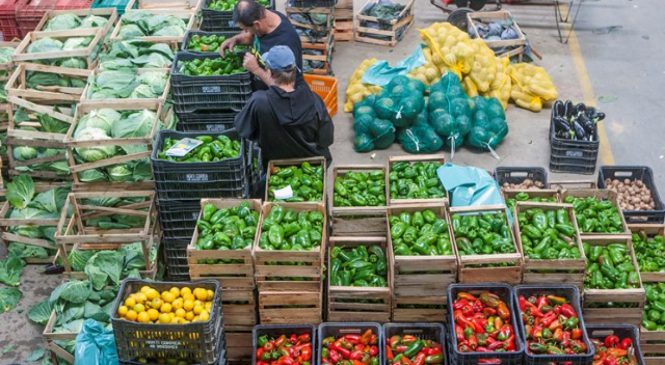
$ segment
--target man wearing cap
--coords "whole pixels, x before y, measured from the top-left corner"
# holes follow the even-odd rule
[[[329,165],[332,159],[329,148],[333,142],[334,132],[332,121],[321,98],[310,90],[306,83],[296,83],[297,68],[295,56],[288,46],[278,45],[262,55],[270,80],[270,87],[266,90],[261,90],[254,92],[242,111],[235,118],[234,125],[240,136],[258,142],[262,150],[264,162],[276,159],[301,158],[319,156],[325,157]]]
[[[297,83],[304,82],[302,75],[302,49],[300,39],[295,29],[286,16],[276,11],[266,9],[254,0],[240,0],[235,7],[233,16],[234,20],[241,29],[241,33],[223,42],[220,48],[220,52],[223,56],[226,51],[232,51],[235,45],[249,45],[259,54],[267,52],[276,45],[284,45],[289,47],[295,56],[297,71]],[[244,57],[243,66],[256,77],[254,85],[256,89],[266,89],[270,86],[272,81],[268,72],[261,68],[256,56],[251,52],[247,52]]]

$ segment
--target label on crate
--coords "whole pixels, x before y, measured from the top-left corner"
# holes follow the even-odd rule
[[[216,93],[214,94],[221,93],[221,86],[202,86],[201,88],[201,92],[204,93],[211,94]]]
[[[294,194],[292,189],[290,185],[287,185],[287,186],[281,189],[275,190],[273,192],[276,199],[285,200],[293,197]]]
[[[214,132],[223,132],[225,129],[225,125],[223,124],[207,124],[206,127],[207,131]]]
[[[209,177],[208,174],[204,173],[200,173],[198,174],[186,174],[186,180],[190,182],[205,182],[209,181]]]
[[[190,152],[203,143],[203,141],[197,139],[187,138],[183,138],[177,142],[170,148],[166,151],[166,155],[172,157],[184,157]]]
[[[566,157],[581,158],[583,157],[583,152],[581,151],[566,151]]]

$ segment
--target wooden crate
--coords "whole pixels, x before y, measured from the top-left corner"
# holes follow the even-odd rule
[[[281,205],[286,209],[292,209],[297,212],[304,211],[318,211],[324,214],[324,221],[322,229],[322,239],[321,246],[312,251],[265,250],[260,247],[258,238],[253,246],[256,284],[260,293],[264,291],[269,292],[291,292],[291,291],[320,293],[324,252],[327,241],[327,213],[324,204],[308,203],[287,203],[281,204],[263,203],[261,223],[275,205]],[[259,227],[259,238],[263,228]]]
[[[331,214],[332,236],[385,236],[387,229],[387,223],[385,218],[386,206],[350,207],[341,207],[335,206],[333,197],[335,193],[333,188],[333,194],[329,199],[329,203]],[[343,165],[333,167],[332,180],[333,186],[336,181],[338,176],[342,176],[347,173],[352,171],[357,172],[381,171],[387,176],[385,166],[381,165]]]
[[[51,250],[57,251],[58,247],[45,239],[32,238],[18,235],[9,232],[9,228],[13,226],[27,226],[54,227],[58,225],[60,218],[31,218],[27,219],[15,218],[10,218],[12,209],[8,201],[0,202],[0,238],[7,244],[10,242],[16,242],[28,245],[40,247]],[[54,188],[65,187],[66,183],[57,183],[35,182],[35,192],[38,193],[44,192]],[[24,258],[23,260],[28,264],[45,264],[53,261],[53,257],[47,258]]]
[[[452,255],[446,256],[398,256],[394,254],[392,238],[389,228],[389,249],[392,253],[393,265],[393,320],[406,322],[422,320],[429,321],[445,321],[446,310],[445,312],[448,285],[456,282],[457,278],[458,265],[454,245]],[[434,211],[436,215],[446,221],[452,245],[452,235],[445,204],[412,204],[408,205],[388,207],[386,218],[388,222],[391,215],[398,215],[402,212],[413,212],[428,209]]]
[[[321,157],[311,157],[309,158],[283,159],[273,160],[269,161],[267,169],[266,184],[266,188],[264,198],[264,202],[268,202],[272,200],[269,199],[269,190],[270,186],[269,181],[274,167],[286,167],[295,165],[300,166],[301,163],[305,162],[309,162],[313,166],[319,165],[323,166],[323,187],[322,200],[317,202],[321,203],[325,202],[327,191],[327,167],[326,163],[325,158]]]
[[[334,32],[335,41],[341,42],[352,41],[353,39],[353,20],[343,20],[335,19]]]
[[[164,104],[169,97],[170,91],[170,76],[167,78],[165,87],[162,95],[157,98],[125,98],[97,99],[89,99],[88,95],[95,79],[104,70],[96,69],[90,76],[87,84],[81,96],[80,101],[81,105],[92,106],[96,108],[107,108],[132,106],[132,110],[148,108],[154,108],[156,103],[162,105]],[[171,69],[165,68],[142,68],[135,70],[136,75],[151,72],[159,72],[169,75]]]
[[[65,139],[68,153],[67,158],[74,182],[74,191],[90,191],[114,189],[121,190],[145,190],[154,188],[154,181],[150,180],[138,182],[112,182],[108,181],[91,183],[82,182],[79,178],[78,173],[85,171],[149,158],[152,152],[154,137],[159,130],[164,127],[162,107],[162,103],[154,99],[149,99],[138,105],[126,99],[123,103],[118,102],[83,104],[78,105],[75,117]],[[100,140],[78,140],[74,138],[74,133],[81,118],[95,109],[108,108],[120,111],[139,111],[143,109],[154,111],[158,118],[158,122],[154,124],[152,129],[146,136],[129,138],[112,138]],[[74,158],[76,149],[83,147],[92,147],[102,145],[111,146],[136,145],[145,146],[145,150],[125,155],[116,155],[93,162],[79,162]]]
[[[645,291],[640,277],[640,283],[639,288],[621,289],[598,289],[584,288],[583,311],[583,317],[587,323],[627,323],[639,326],[642,320],[645,301]],[[635,268],[639,267],[636,261],[631,239],[628,237],[618,237],[610,235],[587,238],[583,237],[583,241],[595,245],[600,245],[604,246],[614,243],[625,243]],[[611,303],[631,305],[631,308],[592,308],[592,304],[596,303],[603,304]]]
[[[9,98],[13,97],[42,104],[74,103],[78,103],[85,88],[54,86],[40,86],[37,88],[29,88],[27,84],[27,74],[34,72],[49,74],[55,74],[66,77],[80,79],[85,83],[92,72],[91,70],[76,69],[31,63],[19,63],[9,79],[5,87]]]
[[[259,299],[259,315],[261,324],[293,324],[294,322],[308,324],[319,324],[322,320],[322,288],[320,285],[318,291],[259,291],[258,295]]]
[[[251,362],[253,351],[252,340],[253,340],[251,328],[244,331],[228,331],[225,324],[225,330],[224,330],[226,345],[226,357],[228,361],[239,361],[246,365]]]
[[[48,321],[42,333],[42,335],[46,341],[47,345],[47,349],[70,364],[74,364],[74,355],[70,353],[55,342],[56,341],[70,341],[75,340],[78,333],[70,332],[53,332],[56,324],[57,316],[55,310],[52,311]]]
[[[629,224],[628,227],[632,234],[637,234],[644,233],[648,237],[661,236],[665,236],[665,227],[661,224]],[[665,281],[665,272],[645,272],[640,269],[640,276],[644,282],[661,282]]]
[[[15,66],[14,61],[4,63],[0,63],[0,82],[7,80],[11,75]],[[15,41],[0,41],[0,47],[9,47],[16,48],[20,43],[19,39]]]
[[[503,196],[506,201],[509,199],[515,198],[516,195],[520,193],[527,193],[530,198],[547,198],[556,197],[557,202],[561,202],[561,198],[558,190],[552,189],[541,189],[527,190],[505,189],[501,188],[501,192]]]
[[[228,336],[228,331],[238,331],[251,330],[254,325],[258,323],[256,305],[256,295],[254,289],[223,289],[222,294],[222,312],[224,316],[224,331]]]
[[[124,40],[119,35],[120,29],[122,26],[123,17],[134,13],[140,12],[158,15],[172,15],[184,20],[187,30],[192,29],[196,23],[196,9],[188,10],[184,11],[175,9],[156,9],[144,10],[128,9],[118,21],[110,36],[110,41]],[[132,39],[148,42],[157,43],[166,43],[175,44],[183,42],[185,34],[178,36],[152,36],[136,37]]]
[[[57,60],[71,58],[80,58],[86,61],[87,69],[95,69],[98,58],[98,52],[105,37],[108,33],[104,31],[103,27],[98,28],[93,28],[44,32],[29,32],[16,49],[13,58],[13,62],[28,62]],[[94,37],[87,47],[70,50],[62,50],[47,52],[28,53],[27,48],[34,42],[40,39],[47,38],[51,38],[63,41],[75,37]]]
[[[408,162],[412,163],[419,162],[439,162],[442,166],[445,162],[444,154],[430,154],[428,155],[420,155],[416,156],[412,155],[396,156],[390,156],[388,162],[388,172],[386,175],[386,196],[388,201],[388,205],[391,206],[403,204],[414,204],[431,203],[444,204],[447,202],[447,198],[433,199],[416,199],[394,198],[391,197],[390,188],[391,183],[390,178],[390,174],[392,170],[392,164],[399,162]]]
[[[510,57],[521,54],[525,51],[527,42],[526,37],[509,11],[505,10],[495,11],[471,12],[466,14],[469,27],[469,33],[472,38],[479,38],[477,23],[486,23],[501,21],[511,21],[514,29],[518,35],[517,39],[501,40],[489,40],[483,39],[484,43],[495,52],[496,56],[506,56]]]
[[[648,331],[642,326],[640,329],[640,348],[647,365],[661,365],[665,364],[665,331]]]
[[[554,190],[558,190],[560,193],[566,190],[585,189],[596,189],[597,185],[595,181],[583,180],[561,180],[557,181],[550,181],[547,188]]]
[[[312,42],[309,40],[303,40],[301,37],[301,45],[303,50],[303,60],[316,61],[326,62],[329,63],[332,58],[332,54],[334,47],[334,43],[335,39],[332,32],[321,42]],[[322,53],[319,55],[312,55],[304,53],[304,52],[308,50],[317,51]]]
[[[129,0],[125,9],[126,11],[137,10],[137,9],[142,10],[176,10],[192,12],[197,12],[201,7],[204,1],[205,0]]]
[[[451,227],[451,236],[454,248],[458,255],[458,281],[461,283],[472,283],[487,282],[489,277],[494,282],[501,282],[511,284],[517,284],[521,283],[522,277],[522,256],[513,236],[512,238],[515,249],[515,253],[480,255],[460,255],[452,228]],[[456,214],[494,212],[503,212],[505,215],[506,222],[510,228],[510,225],[507,220],[508,211],[504,205],[493,205],[492,206],[472,207],[456,207],[449,210],[451,219]],[[509,266],[496,267],[478,266],[491,264],[508,264]],[[509,231],[512,236],[512,230]]]
[[[524,202],[518,202],[515,208],[515,217],[517,217],[521,212],[530,209],[541,209],[545,211],[555,211],[559,209],[566,209],[570,221],[575,229],[575,244],[578,248],[580,255],[579,259],[546,260],[538,259],[530,259],[524,252],[522,243],[520,225],[516,218],[515,231],[515,239],[518,245],[519,250],[523,255],[524,264],[523,269],[523,283],[527,284],[550,283],[562,283],[575,285],[582,290],[585,277],[586,267],[586,259],[579,230],[572,205],[567,204]]]
[[[332,35],[335,18],[333,8],[306,8],[290,7],[286,6],[285,10],[291,24],[297,29],[313,30],[319,32],[326,32],[326,35],[316,40],[313,40],[305,36],[300,36],[301,41],[303,44],[308,43],[327,43],[328,37]],[[294,13],[309,14],[321,14],[326,15],[326,20],[325,24],[319,25],[299,22],[292,19],[289,15]]]
[[[251,289],[255,288],[254,276],[253,255],[252,246],[242,250],[200,250],[195,247],[199,237],[199,228],[195,229],[190,243],[187,248],[187,257],[189,268],[189,273],[192,280],[207,279],[217,279],[220,283],[220,288],[224,289],[231,288],[242,288]],[[212,204],[219,208],[229,208],[237,206],[242,202],[248,202],[252,209],[260,213],[262,208],[260,200],[222,199],[201,199],[201,211],[197,220],[201,220],[203,207],[207,204]],[[199,259],[226,259],[241,260],[242,262],[231,264],[217,263],[219,264],[199,264]],[[256,233],[253,242],[258,239],[259,229],[261,222],[259,219]]]
[[[604,236],[609,235],[617,237],[631,237],[631,232],[628,228],[623,212],[619,207],[617,200],[617,194],[613,191],[605,189],[573,189],[571,190],[564,190],[561,194],[562,201],[565,202],[565,198],[569,196],[577,198],[582,198],[593,197],[602,200],[609,200],[617,209],[622,221],[623,231],[620,233],[613,234],[609,233],[588,233],[580,232],[583,239],[590,236]]]
[[[356,322],[369,321],[385,323],[391,321],[392,283],[392,255],[385,236],[381,237],[331,237],[328,246],[328,267],[331,267],[331,251],[335,246],[346,247],[352,247],[378,245],[382,247],[386,255],[387,278],[386,276],[387,287],[370,287],[336,286],[331,285],[329,275],[327,275],[327,321],[347,321]]]
[[[402,38],[408,29],[414,22],[413,7],[416,0],[408,0],[405,7],[396,19],[391,20],[388,24],[389,30],[381,30],[368,27],[369,23],[377,26],[387,24],[374,16],[363,15],[363,11],[380,0],[369,0],[364,6],[360,13],[356,14],[354,21],[354,38],[356,41],[374,44],[394,47]]]
[[[112,28],[118,17],[117,10],[114,8],[87,8],[83,9],[55,10],[47,10],[46,12],[34,29],[35,32],[39,32],[57,34],[70,34],[75,35],[80,33],[76,33],[83,29],[102,29],[104,35],[106,35]],[[89,15],[94,15],[108,19],[108,22],[101,27],[81,28],[58,31],[44,31],[44,28],[50,19],[63,14],[73,14],[83,18]]]

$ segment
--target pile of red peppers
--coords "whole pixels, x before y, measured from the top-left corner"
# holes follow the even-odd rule
[[[533,295],[526,298],[520,294],[518,300],[526,335],[528,352],[534,354],[565,355],[588,353],[588,348],[584,341],[578,314],[574,308],[565,297],[553,295]]]
[[[412,365],[435,364],[444,364],[443,345],[435,341],[419,339],[412,335],[403,335],[405,336],[394,335],[387,340],[386,347],[386,354],[387,364],[394,365]]]
[[[633,345],[633,341],[629,338],[620,339],[617,335],[610,335],[605,337],[602,342],[598,339],[590,339],[596,350],[592,365],[637,365],[638,363]]]
[[[337,337],[332,336],[322,339],[321,361],[321,365],[379,365],[379,358],[378,335],[372,329],[368,329],[360,335],[352,334],[348,334]]]
[[[290,336],[282,335],[275,338],[265,335],[260,336],[257,340],[256,361],[256,365],[311,365],[312,357],[311,334],[300,334],[302,335],[291,334]]]
[[[453,304],[455,331],[457,342],[457,348],[459,352],[510,352],[515,351],[515,331],[510,321],[511,315],[509,308],[506,303],[494,294],[486,291],[477,296],[464,292],[459,292]]]

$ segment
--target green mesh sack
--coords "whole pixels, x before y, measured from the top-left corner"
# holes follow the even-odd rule
[[[419,153],[432,153],[441,150],[444,144],[443,140],[437,135],[431,127],[427,126],[416,126],[402,130],[399,134],[399,141],[405,151],[416,154]]]
[[[375,119],[371,114],[361,114],[354,119],[353,128],[355,133],[370,134],[370,126]]]
[[[487,100],[487,104],[486,111],[490,118],[495,118],[505,120],[506,118],[504,109],[501,103],[498,99],[493,97],[494,98],[488,98]]]
[[[377,96],[375,94],[371,94],[366,97],[362,100],[354,105],[353,113],[355,117],[356,112],[357,113],[358,109],[363,108],[363,109],[368,107],[373,110],[374,104],[376,100]]]
[[[465,136],[459,133],[455,133],[450,136],[445,138],[444,139],[445,145],[445,149],[448,151],[457,151],[463,146],[465,142]],[[452,155],[451,158],[452,160]]]
[[[369,152],[375,149],[374,143],[372,138],[368,134],[362,133],[356,133],[354,140],[354,148],[356,152]]]
[[[471,99],[474,106],[473,121],[473,127],[470,131],[467,140],[468,144],[477,149],[492,152],[503,140],[508,132],[508,127],[505,118],[505,114],[499,101],[495,98],[485,98],[481,96],[477,96]]]
[[[444,137],[450,136],[454,133],[460,129],[454,117],[443,109],[437,109],[431,113],[430,125],[437,134]]]
[[[395,128],[391,121],[380,119],[375,119],[370,126],[370,133],[373,138],[373,141],[376,149],[384,149],[390,147],[395,140]]]
[[[442,78],[430,87],[430,93],[437,91],[441,91],[451,98],[462,97],[466,98],[466,94],[459,79],[456,74],[451,72],[447,72]]]
[[[423,108],[423,109],[418,115],[415,120],[415,121],[412,126],[425,125],[429,125],[429,115],[426,108]]]

